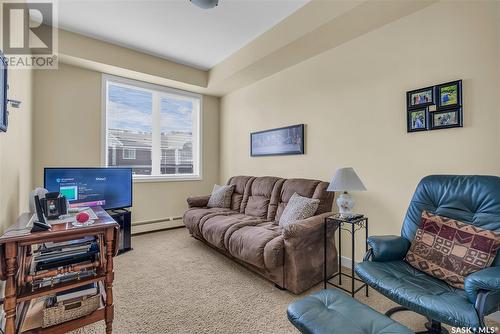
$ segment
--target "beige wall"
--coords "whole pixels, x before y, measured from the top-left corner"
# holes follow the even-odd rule
[[[28,208],[28,200],[32,185],[32,81],[33,73],[29,70],[18,70],[9,69],[8,78],[10,88],[8,94],[8,98],[22,101],[21,108],[17,109],[7,108],[10,112],[8,130],[6,133],[0,132],[0,234],[7,227],[15,222],[17,216]]]
[[[10,99],[22,101],[20,109],[7,108],[10,112],[8,129],[6,133],[0,131],[0,235],[9,226],[14,223],[19,214],[27,210],[29,205],[29,195],[32,189],[32,111],[33,71],[24,69],[22,70],[9,68],[8,73],[8,82],[9,86],[8,97]],[[0,15],[3,15],[2,8],[0,8]]]
[[[195,91],[203,90],[207,86],[208,76],[208,72],[188,66],[180,64],[161,58],[95,39],[78,34],[59,29],[58,33],[59,51],[59,61],[101,72],[132,78],[139,80],[150,81],[167,86],[171,86],[176,88]]]
[[[50,166],[99,166],[101,162],[101,73],[67,65],[60,64],[59,69],[50,71],[35,71],[34,80],[35,89],[34,140],[34,169],[35,181],[37,185],[43,184],[43,168]],[[182,215],[186,206],[185,200],[189,195],[204,194],[208,193],[218,178],[218,142],[219,102],[218,98],[203,96],[203,181],[187,181],[139,183],[134,183],[134,194],[133,221],[153,220]]]
[[[209,90],[219,95],[225,95],[232,91],[246,86],[252,83],[271,76],[330,49],[345,43],[373,30],[395,21],[430,5],[438,0],[384,1],[374,1],[370,0],[360,1],[334,1],[312,0],[303,7],[235,53],[214,67],[209,72]]]
[[[420,11],[319,55],[273,76],[224,96],[221,101],[221,181],[235,174],[264,175],[316,178],[329,181],[337,168],[353,165],[369,190],[354,194],[358,203],[356,209],[370,216],[371,234],[399,234],[403,216],[416,185],[423,176],[435,173],[468,174],[500,174],[499,125],[499,71],[498,45],[499,41],[497,26],[498,15],[497,2],[445,2],[432,5]],[[456,79],[464,79],[465,128],[406,134],[405,91]],[[306,123],[306,154],[300,156],[250,158],[249,153],[249,132],[288,125]],[[359,246],[357,261],[361,258],[362,252]],[[344,254],[350,256],[347,246]]]

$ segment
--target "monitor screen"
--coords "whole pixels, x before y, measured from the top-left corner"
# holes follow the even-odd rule
[[[60,192],[69,202],[71,207],[97,206],[101,206],[105,209],[114,209],[132,207],[132,168],[45,168],[44,177],[44,188],[51,192]]]

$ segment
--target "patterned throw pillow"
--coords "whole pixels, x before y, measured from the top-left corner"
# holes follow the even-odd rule
[[[464,288],[464,278],[470,274],[490,266],[493,261],[500,246],[500,233],[487,230],[449,218],[443,217],[424,211],[422,215],[422,221],[405,259],[411,266],[432,276],[445,281],[451,286],[462,289]]]
[[[282,214],[279,221],[279,226],[284,227],[290,225],[297,221],[305,219],[311,217],[315,214],[318,207],[320,203],[320,199],[313,199],[306,197],[301,196],[296,193],[294,193],[291,197]]]
[[[231,200],[235,187],[234,185],[228,186],[221,186],[216,184],[213,189],[209,201],[207,205],[210,208],[230,208],[231,204]]]

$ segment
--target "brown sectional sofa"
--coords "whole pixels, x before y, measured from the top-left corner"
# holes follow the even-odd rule
[[[235,186],[230,209],[207,208],[209,196],[191,197],[187,199],[189,208],[184,214],[184,222],[192,236],[204,242],[248,268],[260,274],[280,287],[298,294],[312,287],[323,279],[324,237],[324,220],[331,212],[333,193],[327,192],[328,183],[315,180],[301,179],[286,179],[275,177],[234,176],[226,183]],[[302,196],[320,199],[320,204],[315,216],[298,222],[283,230],[278,224],[279,219],[290,198],[295,192]],[[330,228],[327,249],[329,256],[328,270],[330,275],[337,271],[338,266],[337,253],[333,236],[334,230]]]

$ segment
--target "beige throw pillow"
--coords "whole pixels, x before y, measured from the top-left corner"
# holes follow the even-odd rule
[[[232,195],[234,191],[235,187],[234,185],[228,186],[222,186],[215,184],[207,206],[210,208],[230,208]]]
[[[296,222],[314,216],[317,210],[320,203],[320,199],[313,199],[306,197],[301,196],[296,193],[294,193],[291,197],[281,216],[279,221],[279,225],[283,228]]]

